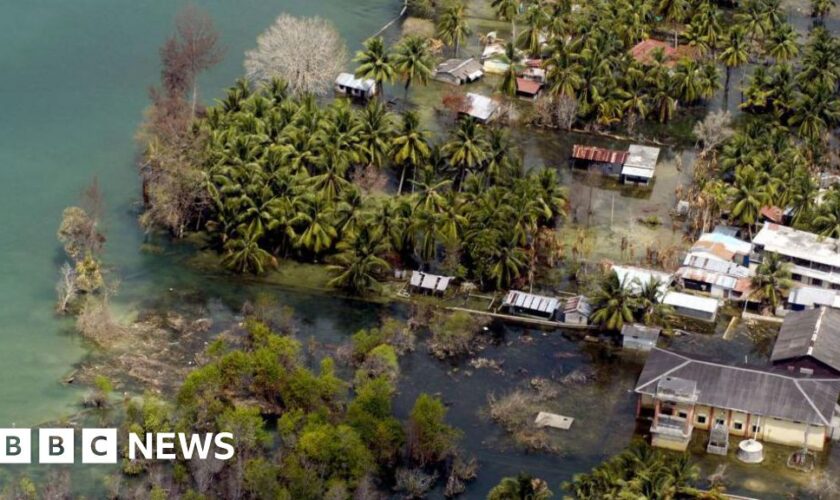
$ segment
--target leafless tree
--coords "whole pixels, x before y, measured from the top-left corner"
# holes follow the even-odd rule
[[[170,95],[183,94],[191,91],[191,116],[195,116],[198,93],[198,76],[204,71],[216,65],[222,60],[223,50],[219,42],[219,35],[210,16],[193,4],[189,4],[177,14],[175,21],[175,32],[164,44],[160,52],[163,65],[162,80],[164,87]]]
[[[247,77],[252,81],[264,82],[276,77],[286,80],[292,93],[298,95],[308,93],[323,95],[327,93],[337,74],[345,68],[347,61],[347,50],[340,35],[331,23],[319,17],[305,18],[297,18],[283,13],[270,27],[257,38],[257,48],[247,51],[244,65]]]
[[[75,281],[76,275],[75,269],[70,264],[65,262],[60,269],[60,278],[56,286],[56,290],[58,298],[57,309],[58,313],[66,313],[70,303],[77,297],[79,291]]]
[[[705,157],[710,152],[733,135],[734,131],[731,127],[731,114],[727,110],[711,111],[703,120],[697,123],[692,131],[697,138],[699,143],[702,143],[701,157]]]

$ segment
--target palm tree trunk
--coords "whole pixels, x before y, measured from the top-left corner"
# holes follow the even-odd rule
[[[406,166],[404,163],[403,167],[398,190],[398,195],[401,194],[404,180],[405,176]]]
[[[731,72],[731,67],[727,65],[726,68],[725,86],[724,93],[724,98],[723,109],[726,110],[728,109],[729,88],[730,84]]]
[[[196,113],[197,101],[197,77],[193,83],[191,103],[191,117],[194,118]]]
[[[406,80],[406,83],[404,87],[404,93],[403,109],[404,111],[407,107],[408,103],[408,93],[411,82],[411,78],[409,76]]]

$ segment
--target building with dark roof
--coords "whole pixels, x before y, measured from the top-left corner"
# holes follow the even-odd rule
[[[466,59],[450,59],[437,66],[434,79],[454,85],[461,85],[473,82],[482,78],[484,74],[483,67],[481,63],[472,58]]]
[[[692,438],[694,429],[709,430],[713,427],[726,428],[730,435],[799,447],[806,443],[810,449],[822,450],[831,433],[832,422],[840,390],[840,378],[806,378],[748,367],[730,366],[694,358],[658,348],[652,348],[635,389],[639,397],[638,416],[652,418],[651,433],[653,446],[685,451]]]
[[[806,375],[825,376],[840,376],[840,311],[832,308],[823,307],[815,309],[787,313],[771,354],[771,361],[778,367],[783,368],[790,372]]]

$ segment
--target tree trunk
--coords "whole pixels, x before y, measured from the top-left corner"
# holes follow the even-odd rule
[[[729,91],[730,82],[731,74],[731,67],[727,65],[726,68],[725,84],[723,109],[724,111],[728,109]]]
[[[406,166],[404,163],[403,167],[399,185],[398,190],[398,195],[401,194],[404,180],[405,176]]]
[[[191,116],[194,120],[195,117],[197,104],[197,77],[195,81],[193,83],[191,103]]]
[[[406,80],[406,83],[404,87],[404,93],[403,110],[407,109],[408,101],[408,93],[411,82],[411,78],[409,76]]]

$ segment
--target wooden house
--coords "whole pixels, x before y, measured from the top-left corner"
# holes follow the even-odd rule
[[[336,79],[335,84],[335,93],[353,98],[362,99],[369,99],[375,96],[379,90],[375,80],[356,78],[353,74],[347,73],[340,73]]]

